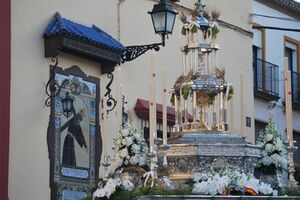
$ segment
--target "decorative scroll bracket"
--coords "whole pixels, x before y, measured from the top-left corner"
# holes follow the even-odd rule
[[[107,92],[106,92],[104,96],[108,98],[106,103],[108,108],[107,110],[107,114],[113,110],[116,106],[117,102],[113,97],[111,93],[111,88],[110,88],[112,83],[114,79],[114,75],[111,73],[107,73],[107,78],[110,79],[110,80],[106,87]]]
[[[50,61],[54,63],[54,65],[50,65],[50,77],[46,85],[45,92],[48,97],[45,102],[45,104],[47,107],[51,107],[52,105],[52,99],[59,95],[59,94],[61,90],[64,85],[68,84],[69,81],[67,80],[63,81],[60,86],[55,80],[55,71],[57,67],[58,63],[58,58],[56,57],[52,57]]]
[[[160,50],[160,46],[165,46],[165,35],[162,35],[162,42],[160,43],[156,43],[147,45],[131,46],[126,47],[126,51],[123,53],[122,58],[122,63],[126,62],[131,61],[142,55],[149,50],[153,50],[158,51]]]

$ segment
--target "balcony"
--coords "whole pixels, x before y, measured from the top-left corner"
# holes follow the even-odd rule
[[[254,96],[259,99],[261,99],[267,101],[276,101],[280,98],[279,95],[279,67],[276,65],[263,60],[256,57],[253,61],[254,83]]]
[[[292,96],[293,108],[299,110],[300,110],[300,74],[296,72],[291,72],[292,84]]]

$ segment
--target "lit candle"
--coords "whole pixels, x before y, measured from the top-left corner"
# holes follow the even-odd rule
[[[166,85],[166,70],[163,70],[162,79],[162,95],[163,111],[163,144],[167,144],[167,114],[166,97],[167,92]]]

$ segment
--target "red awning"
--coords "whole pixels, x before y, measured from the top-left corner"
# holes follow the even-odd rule
[[[140,119],[149,120],[149,101],[141,99],[137,99],[137,101],[134,109],[136,114]],[[175,109],[173,108],[168,106],[167,109],[167,121],[168,125],[175,125]],[[156,104],[157,113],[156,114],[158,123],[162,124],[162,113],[163,107],[162,109],[162,104]],[[192,123],[193,119],[192,115],[188,114],[188,121]],[[183,121],[184,119],[184,110],[183,112]]]

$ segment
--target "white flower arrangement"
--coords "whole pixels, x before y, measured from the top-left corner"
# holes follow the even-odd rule
[[[134,184],[128,179],[130,178],[122,180],[118,178],[114,179],[113,178],[109,178],[106,183],[104,187],[101,187],[96,190],[93,194],[93,199],[97,198],[101,198],[105,197],[109,199],[112,194],[116,191],[117,187],[119,187],[124,190],[127,191],[132,191],[134,188]]]
[[[278,132],[274,123],[271,119],[268,124],[264,130],[260,132],[260,135],[256,144],[262,148],[261,153],[262,158],[258,161],[258,168],[268,168],[269,172],[271,167],[273,171],[278,170],[287,170],[287,153],[284,145],[282,139],[282,134]]]
[[[142,137],[142,133],[135,128],[130,124],[126,124],[120,131],[118,135],[114,140],[114,147],[113,147],[115,151],[114,161],[112,164],[111,168],[114,170],[123,165],[135,165],[144,166],[146,163],[146,158],[148,150],[148,148],[144,138]]]
[[[251,194],[255,195],[259,194],[264,195],[269,195],[278,196],[278,190],[273,190],[271,186],[257,179],[251,174],[247,175],[247,174],[234,171],[230,170],[226,170],[225,174],[213,173],[209,172],[207,173],[195,173],[192,177],[195,183],[193,186],[192,192],[196,194],[213,195],[217,195],[228,194],[229,189],[241,192],[243,194]]]

